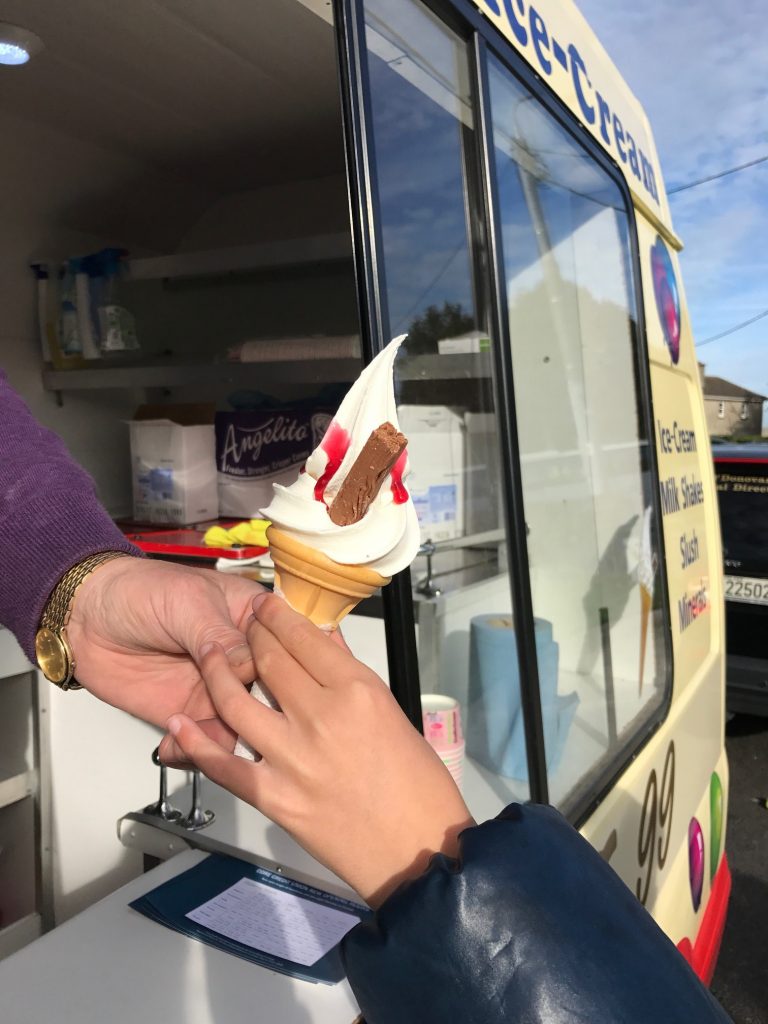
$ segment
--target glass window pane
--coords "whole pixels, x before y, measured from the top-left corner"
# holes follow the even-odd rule
[[[467,747],[461,786],[470,807],[478,817],[491,816],[512,799],[528,799],[527,769],[502,510],[502,490],[487,314],[487,269],[481,237],[473,114],[467,45],[424,7],[410,0],[368,0],[365,7],[383,270],[391,334],[409,333],[396,367],[400,425],[409,438],[412,492],[418,508],[425,551],[413,565],[422,692],[457,700]],[[435,713],[432,731],[449,748],[454,722]],[[447,762],[455,751],[444,749]]]
[[[715,469],[725,565],[731,571],[749,577],[768,577],[768,520],[766,516],[768,497],[768,463],[761,458],[752,461],[740,451],[738,457],[720,455],[715,447]]]
[[[619,187],[499,62],[490,65],[491,110],[521,461],[550,794],[551,802],[570,807],[622,752],[663,701],[667,676],[659,589],[657,524],[653,521],[647,437],[639,400],[627,213]]]
[[[473,131],[465,44],[442,26],[425,8],[408,0],[371,0],[366,4],[367,42],[371,56],[369,64],[383,249],[391,334],[409,332],[409,351],[436,353],[439,336],[463,333],[476,327],[476,309],[465,203],[465,131]]]

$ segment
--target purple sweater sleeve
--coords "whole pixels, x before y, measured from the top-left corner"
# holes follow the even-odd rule
[[[66,570],[91,554],[105,550],[118,550],[137,555],[142,553],[127,541],[98,500],[92,479],[72,458],[59,438],[36,421],[25,404],[10,386],[4,373],[0,370],[0,622],[11,630],[28,656],[34,661],[34,636],[45,604],[53,588]]]

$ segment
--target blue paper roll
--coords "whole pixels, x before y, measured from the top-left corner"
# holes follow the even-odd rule
[[[466,731],[466,754],[503,777],[528,780],[523,718],[521,710],[516,635],[509,615],[493,614],[472,618],[470,626],[470,663]],[[553,772],[557,764],[579,699],[575,694],[564,697],[557,694],[559,647],[554,640],[551,621],[536,618],[534,622],[547,766]]]

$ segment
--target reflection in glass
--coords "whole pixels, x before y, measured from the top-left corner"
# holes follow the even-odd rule
[[[413,565],[422,692],[456,699],[469,755],[463,762],[463,792],[473,812],[481,818],[496,814],[504,804],[529,795],[509,579],[506,567],[496,416],[486,314],[488,285],[476,173],[476,145],[467,45],[421,5],[410,0],[366,0],[366,18],[373,137],[376,159],[380,246],[390,334],[409,333],[396,369],[400,426],[409,438],[412,494],[418,510],[425,553]],[[429,724],[435,735],[455,725],[450,717],[443,723],[437,701]]]
[[[666,671],[657,580],[657,529],[652,520],[648,444],[639,407],[627,216],[618,186],[499,63],[490,68],[494,153],[502,229],[502,241],[534,608],[538,629],[551,634],[557,655],[539,663],[550,799],[561,806],[573,801],[622,749],[663,700]]]
[[[478,327],[465,204],[465,134],[473,129],[469,99],[468,68],[464,44],[450,33],[424,7],[404,0],[375,0],[366,4],[367,40],[371,54],[370,69],[381,222],[391,334],[409,332],[409,352],[437,352],[437,339],[459,335]]]

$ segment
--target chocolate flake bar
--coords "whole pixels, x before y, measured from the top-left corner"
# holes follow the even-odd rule
[[[378,493],[383,482],[407,446],[407,438],[387,421],[372,432],[352,466],[328,510],[331,519],[336,525],[345,526],[361,520]]]

